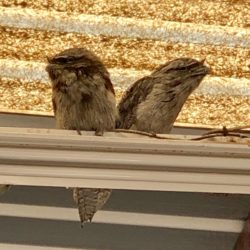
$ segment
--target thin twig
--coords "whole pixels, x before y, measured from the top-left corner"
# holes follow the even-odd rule
[[[201,140],[214,137],[219,137],[224,136],[222,137],[231,136],[243,138],[250,138],[250,136],[241,133],[239,133],[245,129],[250,128],[250,125],[246,125],[248,126],[239,126],[232,128],[229,129],[224,126],[223,125],[222,129],[218,129],[212,130],[203,134],[203,135],[199,137],[193,138],[190,140]]]
[[[161,139],[172,139],[173,141],[173,138],[169,137],[161,136],[157,134],[143,131],[136,130],[120,129],[115,129],[114,132],[125,133],[130,133],[135,134],[142,135],[154,138]],[[176,140],[175,138],[174,140]]]
[[[250,138],[249,136],[239,133],[228,133],[226,136],[220,133],[216,133],[212,134],[205,134],[199,137],[196,137],[189,140],[193,140],[196,141],[210,138],[217,137],[223,137],[230,136],[242,138]]]
[[[250,128],[250,125],[246,125],[248,126],[240,126],[228,129],[227,129],[224,125],[222,129],[217,129],[209,131],[198,137],[187,139],[188,140],[196,141],[211,138],[218,137],[222,137],[230,136],[242,138],[250,138],[250,136],[240,133],[239,132],[245,129],[246,129]],[[176,140],[177,138],[168,137],[164,136],[161,136],[155,133],[153,133],[142,131],[137,130],[121,129],[115,129],[114,132],[129,133],[141,135],[146,136],[153,138],[160,139],[165,139]]]
[[[226,128],[224,125],[222,129],[215,129],[207,132],[202,135],[205,135],[217,133],[235,132],[241,132],[242,130],[242,133],[244,129],[246,129],[250,128],[250,125],[245,125],[247,126],[239,126],[231,128]]]

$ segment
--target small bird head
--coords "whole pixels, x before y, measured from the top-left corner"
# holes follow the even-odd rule
[[[185,72],[196,72],[195,76],[196,75],[205,75],[209,73],[209,69],[208,67],[204,65],[205,59],[199,61],[195,59],[189,58],[180,58],[173,60],[162,65],[155,69],[156,70],[152,73],[167,73],[172,71],[174,74],[174,72],[178,73]]]
[[[200,61],[190,58],[180,58],[173,60],[155,69],[155,71],[151,75],[167,74],[170,83],[170,87],[177,87],[176,90],[189,92],[190,93],[199,86],[200,83],[205,76],[209,73],[210,69],[206,66],[204,65],[205,59]]]
[[[46,66],[46,70],[48,73],[51,80],[55,79],[63,73],[74,73],[77,75],[84,75],[82,74],[91,75],[99,71],[105,75],[109,75],[105,67],[99,58],[95,54],[88,50],[83,48],[71,48],[63,51],[51,57],[47,57],[48,65]]]
[[[52,57],[47,57],[49,64],[55,65],[59,65],[63,67],[78,66],[76,65],[86,66],[86,67],[94,64],[95,65],[102,65],[101,60],[93,53],[86,49],[82,48],[71,48],[63,51],[59,53]]]

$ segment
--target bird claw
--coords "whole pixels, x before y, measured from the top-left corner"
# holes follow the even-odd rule
[[[78,129],[77,128],[77,133],[78,135],[82,135],[81,131]]]
[[[103,130],[96,130],[95,133],[96,136],[103,136],[104,132]]]
[[[156,139],[157,135],[155,132],[150,132],[151,136],[151,137],[155,137]]]

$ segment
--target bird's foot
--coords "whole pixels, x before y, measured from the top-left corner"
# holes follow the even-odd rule
[[[104,132],[104,130],[96,130],[95,133],[96,136],[103,136]]]
[[[82,135],[81,130],[79,126],[80,125],[76,125],[75,129],[76,129],[78,135]]]
[[[81,131],[78,129],[77,128],[77,133],[78,135],[82,135]]]

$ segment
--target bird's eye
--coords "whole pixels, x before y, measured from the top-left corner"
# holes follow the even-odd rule
[[[178,67],[179,72],[180,71],[184,71],[187,70],[187,67],[185,66],[181,66],[183,67]]]
[[[74,60],[74,58],[73,57],[65,56],[57,56],[59,57],[55,57],[53,61],[55,62],[53,63],[61,64],[65,64],[70,62]]]
[[[184,65],[178,69],[182,70],[190,70],[194,68],[195,68],[200,65],[200,62],[196,61],[192,61],[194,62],[186,63],[188,64]]]
[[[63,64],[67,63],[68,62],[67,58],[57,58],[56,61],[56,63]]]

